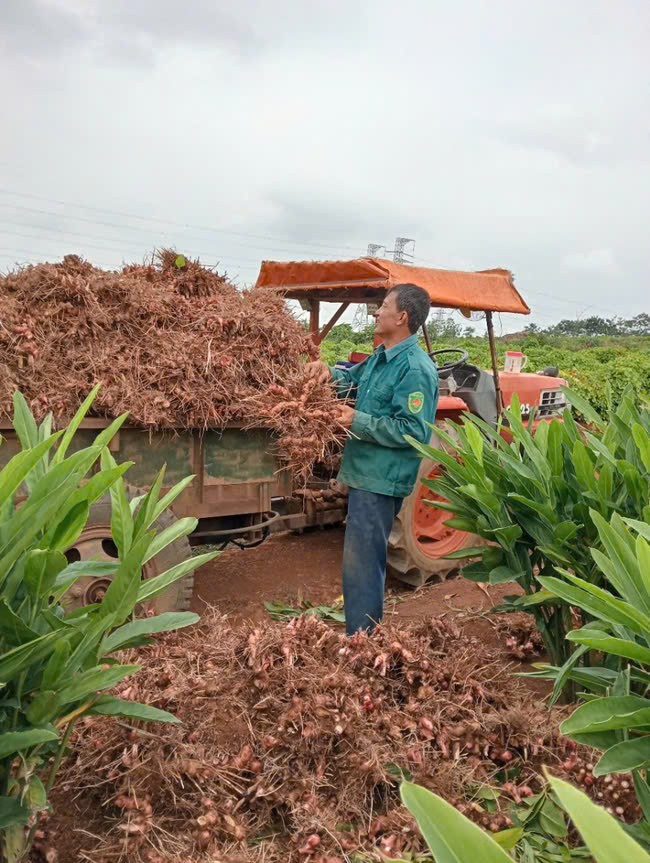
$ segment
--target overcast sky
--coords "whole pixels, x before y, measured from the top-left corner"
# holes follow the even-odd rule
[[[0,67],[3,119],[0,135],[0,267],[78,252],[104,267],[139,259],[155,245],[170,244],[221,267],[243,284],[254,282],[261,260],[356,257],[374,242],[392,249],[396,235],[415,239],[416,263],[454,269],[510,268],[538,323],[591,314],[630,316],[648,309],[650,278],[650,3],[646,0],[328,0],[0,0]],[[518,329],[522,319],[503,315],[504,330]]]

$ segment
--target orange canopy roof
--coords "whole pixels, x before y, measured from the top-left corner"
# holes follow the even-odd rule
[[[512,275],[509,271],[500,269],[477,272],[467,272],[417,267],[375,258],[360,258],[346,261],[262,262],[256,286],[282,289],[288,298],[299,299],[310,295],[324,300],[356,302],[368,301],[401,283],[412,283],[426,289],[433,305],[475,311],[492,311],[530,314],[530,309],[515,288]]]

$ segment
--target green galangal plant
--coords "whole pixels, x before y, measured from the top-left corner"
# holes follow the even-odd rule
[[[444,800],[418,785],[404,782],[401,787],[402,800],[416,820],[436,863],[513,863],[513,859],[505,849],[515,847],[520,831],[516,827],[492,836],[473,823]],[[594,863],[650,863],[650,855],[627,833],[619,822],[595,804],[583,793],[562,780],[551,778],[550,783],[553,793],[580,833]],[[523,863],[535,863],[540,857],[517,858]],[[570,856],[556,856],[556,861],[571,860]],[[405,863],[400,861],[386,859],[386,863]]]
[[[561,732],[577,741],[601,750],[603,754],[594,768],[594,776],[633,772],[635,789],[644,817],[637,830],[638,835],[650,844],[650,786],[647,772],[650,768],[650,568],[650,524],[614,515],[609,524],[596,513],[592,512],[603,550],[591,549],[592,557],[603,574],[608,589],[597,586],[567,571],[559,571],[560,577],[542,578],[544,588],[574,606],[582,609],[594,619],[587,625],[568,634],[567,639],[582,651],[589,651],[592,658],[590,667],[544,668],[540,676],[568,676],[583,687],[585,702],[561,726]]]
[[[53,433],[51,416],[38,426],[19,392],[14,396],[14,425],[21,447],[0,472],[0,862],[15,863],[26,859],[40,814],[48,808],[48,798],[76,722],[88,713],[123,716],[133,720],[175,722],[168,712],[105,694],[116,684],[139,669],[137,665],[120,663],[119,651],[147,643],[149,634],[186,627],[198,619],[193,613],[169,613],[135,619],[134,610],[215,555],[196,556],[147,581],[141,579],[142,565],[180,535],[186,535],[195,528],[195,520],[187,519],[156,533],[155,522],[192,479],[183,480],[160,499],[164,470],[158,476],[147,494],[129,503],[122,476],[132,463],[117,465],[106,447],[126,417],[120,417],[96,437],[92,445],[69,454],[72,438],[96,396],[93,390],[66,430]],[[83,532],[91,505],[108,492],[112,503],[112,535],[120,556],[115,562],[96,561],[69,563],[64,553]],[[83,575],[99,575],[112,580],[101,603],[71,610],[65,601],[67,591]]]
[[[464,577],[487,583],[517,582],[524,595],[508,597],[501,610],[527,611],[534,616],[552,664],[561,666],[569,659],[573,647],[564,637],[574,626],[569,604],[542,587],[537,576],[555,575],[566,569],[597,585],[603,577],[589,550],[600,541],[591,511],[608,520],[614,512],[639,519],[650,513],[650,411],[637,406],[633,393],[627,391],[617,409],[604,421],[587,403],[569,391],[570,396],[592,429],[579,428],[568,409],[562,419],[536,424],[533,416],[525,423],[516,397],[495,430],[476,416],[467,416],[452,435],[436,428],[447,447],[437,449],[409,440],[426,458],[439,462],[445,470],[440,478],[423,482],[443,499],[430,504],[450,512],[449,526],[478,535],[490,544],[464,549],[448,557],[479,559],[463,568]]]

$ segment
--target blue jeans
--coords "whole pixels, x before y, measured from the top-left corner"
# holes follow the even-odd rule
[[[351,635],[360,630],[371,630],[383,617],[387,551],[387,545],[393,522],[401,507],[403,499],[391,496],[350,488],[349,493],[343,559],[343,592],[347,634]]]

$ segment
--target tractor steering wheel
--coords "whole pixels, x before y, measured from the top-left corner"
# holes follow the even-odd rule
[[[429,356],[434,362],[438,371],[450,371],[466,363],[468,359],[468,351],[458,348],[449,348],[436,350],[429,353]],[[441,365],[436,362],[436,357],[443,354],[449,354],[460,355],[458,359],[445,362]]]

